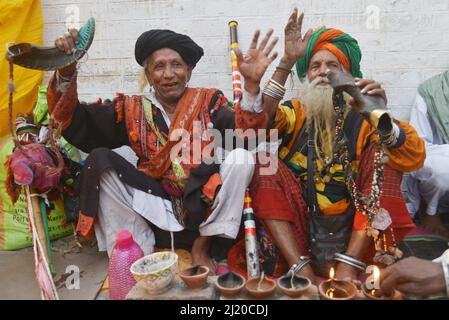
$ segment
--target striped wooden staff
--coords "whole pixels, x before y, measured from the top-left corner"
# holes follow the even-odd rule
[[[256,278],[260,278],[260,270],[258,250],[256,230],[256,226],[254,213],[252,207],[252,202],[251,195],[248,189],[245,193],[244,203],[243,218],[244,222],[245,244],[246,258],[248,279]]]
[[[238,23],[235,21],[231,21],[228,23],[230,30],[230,34],[231,48],[230,55],[231,53],[232,71],[233,97],[233,103],[235,108],[240,107],[240,102],[242,95],[242,90],[241,75],[238,63],[237,57],[233,49],[238,46],[238,35],[237,31]]]

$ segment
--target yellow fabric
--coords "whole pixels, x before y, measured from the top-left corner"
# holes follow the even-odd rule
[[[277,129],[279,132],[279,138],[290,133],[294,130],[294,137],[298,134],[301,128],[306,115],[304,109],[298,100],[292,98],[291,102],[294,108],[294,112],[287,106],[280,105],[277,110],[275,117],[273,129]],[[294,143],[294,139],[291,140],[291,145],[287,146],[289,150]]]
[[[8,105],[9,95],[7,86],[9,79],[9,64],[5,57],[7,43],[14,43],[27,42],[42,46],[43,26],[43,18],[40,0],[20,0],[8,1],[4,0],[0,2],[0,105],[0,137],[5,135],[9,132],[8,119]],[[43,78],[43,72],[24,68],[14,65],[14,83],[16,91],[14,95],[13,112],[13,120],[16,113],[31,113],[37,99],[38,87],[42,82]]]

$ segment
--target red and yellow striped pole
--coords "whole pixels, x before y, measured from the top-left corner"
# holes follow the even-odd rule
[[[233,103],[235,108],[240,107],[240,102],[242,95],[242,91],[241,74],[239,69],[237,57],[233,49],[238,46],[238,36],[237,29],[238,23],[235,21],[231,21],[228,23],[230,30],[231,51],[232,73],[233,95]]]

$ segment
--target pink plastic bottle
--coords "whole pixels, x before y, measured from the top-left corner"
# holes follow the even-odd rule
[[[134,240],[131,233],[126,230],[122,230],[116,233],[116,242],[111,255],[109,263],[109,296],[111,300],[124,300],[129,292],[136,283],[134,278],[130,271],[130,267],[135,261],[144,256],[143,252],[139,245]]]

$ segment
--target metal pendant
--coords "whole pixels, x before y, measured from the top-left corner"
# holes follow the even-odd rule
[[[385,231],[392,223],[392,221],[391,217],[389,213],[386,209],[382,208],[379,208],[379,209],[375,215],[372,224],[372,228],[374,228],[381,231]]]

